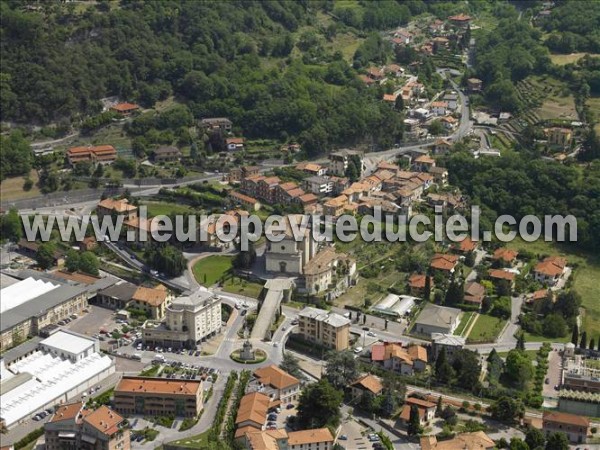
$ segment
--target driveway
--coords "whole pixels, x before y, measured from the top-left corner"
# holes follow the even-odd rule
[[[543,389],[543,395],[545,399],[548,398],[554,399],[558,398],[558,392],[560,391],[554,389],[555,386],[560,386],[562,377],[562,360],[558,351],[550,351],[548,358],[549,362],[548,366],[548,370],[546,374],[546,379],[548,379],[548,383],[544,382]]]

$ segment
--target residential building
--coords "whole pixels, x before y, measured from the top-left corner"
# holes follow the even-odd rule
[[[104,405],[95,410],[86,409],[83,403],[78,402],[62,405],[57,408],[51,418],[44,426],[45,449],[52,450],[76,449],[81,450],[130,450],[130,431],[125,426],[125,419],[121,416]]]
[[[132,220],[138,218],[138,210],[137,206],[130,204],[127,199],[120,199],[106,198],[98,203],[96,210],[97,215],[100,220],[105,216],[123,216],[125,220]]]
[[[357,169],[358,169],[358,176],[361,177],[365,170],[364,155],[361,151],[347,150],[340,150],[342,151],[333,152],[329,155],[330,163],[330,167],[329,171],[333,174],[342,177],[346,176],[346,172],[349,162],[352,158],[356,158],[359,162]]]
[[[228,138],[225,140],[226,146],[228,151],[240,151],[244,149],[245,139],[241,137],[230,137],[232,138]]]
[[[196,417],[203,408],[203,381],[129,376],[123,376],[115,388],[114,393],[113,407],[115,411],[127,415],[159,416]]]
[[[405,401],[403,408],[399,417],[400,421],[408,425],[410,418],[410,413],[413,406],[417,408],[419,414],[420,424],[421,426],[425,426],[434,419],[437,405],[431,402],[414,397],[408,397]]]
[[[164,285],[159,284],[157,287],[151,288],[141,286],[136,289],[129,302],[128,306],[145,312],[150,319],[157,320],[162,320],[165,316],[165,312],[167,307],[173,298],[173,296]]]
[[[455,354],[465,346],[466,342],[466,338],[460,336],[456,336],[451,334],[437,333],[431,333],[432,344],[432,348],[433,358],[435,361],[438,357],[442,349],[445,349],[448,359],[452,360]]]
[[[117,157],[117,150],[111,145],[99,145],[101,146],[77,147],[68,148],[67,157],[69,164],[73,165],[82,162],[87,162],[94,165],[97,164],[101,164],[105,165],[113,163]]]
[[[314,194],[319,195],[326,195],[332,193],[334,188],[334,183],[332,179],[328,177],[322,176],[312,176],[304,179],[304,186],[305,190]]]
[[[460,14],[452,16],[451,15],[448,19],[452,25],[454,25],[460,28],[468,28],[472,19],[471,17],[463,13],[460,13]]]
[[[334,443],[334,438],[329,429],[325,428],[288,432],[284,429],[269,430],[261,431],[248,426],[243,435],[239,436],[238,443],[244,438],[243,444],[247,450],[332,450]]]
[[[284,371],[275,365],[271,365],[255,370],[253,374],[254,380],[258,385],[258,391],[269,396],[272,401],[278,400],[284,405],[296,400],[299,396],[300,392],[300,382],[298,379]]]
[[[229,193],[229,197],[234,206],[240,206],[245,208],[251,211],[257,211],[261,208],[261,204],[258,200],[254,198],[232,190]]]
[[[452,334],[460,322],[460,318],[462,313],[460,309],[445,307],[429,303],[428,303],[419,315],[414,324],[413,328],[413,332],[430,337],[435,333]]]
[[[458,105],[458,98],[459,100],[458,94],[454,93],[448,93],[444,95],[443,100],[443,101],[447,102],[449,110],[455,111],[457,109]]]
[[[534,279],[539,282],[551,286],[555,285],[565,272],[567,265],[567,261],[564,257],[551,256],[546,258],[535,266],[532,271]]]
[[[553,127],[547,130],[548,142],[550,145],[554,145],[562,147],[567,147],[570,145],[572,138],[572,132],[569,128]]]
[[[239,183],[242,179],[251,177],[260,176],[260,166],[243,166],[241,167],[235,167],[231,169],[228,175],[228,183]]]
[[[464,255],[471,252],[475,251],[479,245],[479,241],[474,241],[469,235],[462,240],[452,245],[452,249],[456,252]]]
[[[356,261],[344,254],[335,252],[332,247],[326,247],[315,255],[303,268],[304,289],[300,289],[310,294],[316,294],[324,292],[333,285],[342,282],[346,286],[350,285],[356,273]]]
[[[488,272],[488,276],[494,284],[500,283],[504,281],[508,282],[510,287],[513,289],[516,276],[515,272],[511,272],[503,269],[490,269]]]
[[[311,162],[299,162],[295,167],[296,169],[307,173],[313,176],[322,176],[326,175],[327,171],[327,167],[323,166],[323,165]]]
[[[431,112],[436,116],[442,116],[446,115],[448,108],[448,102],[442,101],[433,101],[435,102],[431,102],[430,107]]]
[[[428,358],[427,351],[424,347],[416,345],[411,345],[407,347],[403,347],[401,343],[395,343],[385,342],[381,344],[374,344],[371,348],[371,361],[380,365],[385,369],[395,371],[405,375],[413,375],[418,372],[422,372],[426,370],[428,362]]]
[[[171,146],[161,146],[154,150],[154,160],[157,162],[163,162],[178,161],[181,159],[182,155],[181,151],[177,147]]]
[[[298,330],[301,337],[305,340],[329,348],[340,351],[349,348],[350,320],[338,314],[312,307],[306,307],[298,313],[299,323]]]
[[[206,118],[201,120],[201,126],[206,129],[211,130],[220,130],[230,132],[232,128],[232,122],[228,118],[220,117],[215,118]]]
[[[478,432],[460,433],[455,435],[452,439],[440,441],[439,442],[435,436],[423,436],[420,440],[421,450],[494,450],[496,447],[496,443],[482,431]]]
[[[435,160],[428,155],[422,155],[414,159],[413,164],[414,170],[421,172],[429,172],[431,168],[435,167],[436,163]]]
[[[542,430],[547,435],[557,432],[561,432],[566,434],[570,442],[576,444],[583,444],[587,442],[587,437],[589,433],[590,421],[587,417],[567,413],[551,411],[544,411],[542,419]]]
[[[177,297],[166,307],[165,318],[163,323],[150,322],[144,327],[142,337],[144,344],[157,345],[175,348],[196,348],[198,343],[211,337],[220,332],[222,327],[221,308],[221,298],[207,290],[200,289],[189,295]]]
[[[258,392],[253,392],[245,395],[241,398],[236,417],[235,424],[237,429],[235,435],[235,439],[243,438],[248,431],[261,431],[267,422],[267,414],[270,409],[275,407],[272,403],[268,395]]]
[[[318,429],[314,429],[297,431],[288,433],[288,450],[332,450],[334,443],[334,438],[328,428],[322,428]],[[284,450],[282,447],[280,450]]]
[[[447,169],[442,167],[434,167],[436,166],[428,168],[428,173],[432,175],[434,178],[434,182],[441,186],[446,186],[448,183],[448,178],[449,174]]]
[[[473,281],[466,283],[464,289],[464,296],[463,300],[465,303],[474,305],[480,308],[485,297],[485,287],[478,283]]]
[[[91,236],[88,236],[83,239],[79,244],[81,252],[82,251],[91,251],[95,250],[98,246],[98,244],[95,237]]]
[[[514,263],[518,255],[518,252],[504,247],[500,247],[494,251],[492,258],[493,260],[498,262],[502,265],[512,266]]]
[[[139,105],[125,102],[126,103],[119,103],[111,107],[110,106],[110,111],[116,112],[117,113],[121,116],[128,116],[134,113],[134,112],[138,112],[140,109]]]
[[[302,215],[294,214],[285,217],[286,230],[282,233],[272,233],[278,236],[283,234],[283,239],[278,242],[274,242],[268,241],[265,256],[265,268],[268,272],[300,275],[304,273],[304,269],[310,261],[316,256],[317,252],[318,244],[315,240],[310,226],[306,227],[302,240],[298,241],[294,235],[291,223],[293,222],[295,227],[300,227],[308,218]],[[267,233],[272,232],[267,229]]]
[[[482,80],[475,78],[471,78],[467,80],[467,86],[469,91],[474,92],[478,92],[482,90],[482,84],[483,84]]]
[[[454,273],[456,267],[460,258],[456,255],[446,254],[438,254],[440,253],[434,255],[431,261],[430,266],[433,270],[436,270],[448,274]]]
[[[452,143],[446,139],[439,139],[435,141],[433,148],[433,154],[436,155],[443,155],[449,153],[451,149],[452,145]]]
[[[425,294],[426,278],[427,276],[423,274],[412,274],[408,280],[408,284],[411,295],[423,298]],[[433,292],[434,288],[433,277],[429,277],[430,287],[430,292]]]
[[[40,243],[26,240],[21,238],[17,244],[19,252],[34,259],[35,259],[40,246]],[[64,252],[60,249],[55,249],[53,252],[53,266],[64,266],[65,262],[65,256]]]
[[[350,384],[351,395],[353,400],[359,401],[365,396],[375,397],[380,395],[383,390],[383,386],[382,382],[380,378],[371,374],[367,374],[362,376]]]

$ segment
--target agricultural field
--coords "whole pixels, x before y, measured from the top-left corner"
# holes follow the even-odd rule
[[[573,287],[582,296],[582,305],[584,309],[583,325],[582,329],[587,331],[589,335],[596,335],[600,334],[600,302],[598,301],[600,289],[597,282],[600,278],[600,256],[584,252],[571,246],[561,245],[554,243],[542,241],[526,242],[520,239],[507,243],[507,247],[517,250],[524,249],[538,255],[557,255],[567,258],[569,266],[575,267],[571,282]]]

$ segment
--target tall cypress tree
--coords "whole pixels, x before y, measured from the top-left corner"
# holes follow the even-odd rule
[[[591,338],[589,343],[589,347],[587,347],[591,350],[595,350],[595,339],[593,338]]]
[[[573,345],[577,346],[579,342],[579,332],[577,323],[576,322],[573,326],[572,333],[572,337],[571,341],[573,344]]]
[[[580,341],[579,348],[584,349],[588,348],[587,347],[587,332],[585,331],[583,331],[581,335],[581,339]]]

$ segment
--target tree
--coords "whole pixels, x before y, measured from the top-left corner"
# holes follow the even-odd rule
[[[525,437],[525,441],[531,450],[544,446],[545,442],[545,437],[542,431],[538,430],[539,429],[533,427],[529,427]]]
[[[31,169],[32,157],[31,147],[20,130],[12,131],[9,136],[4,135],[0,136],[0,148],[3,150],[0,153],[0,181],[7,177],[28,174]]]
[[[295,377],[298,378],[302,377],[302,373],[300,368],[298,359],[289,352],[285,352],[281,363],[279,367],[286,372]]]
[[[2,239],[6,239],[13,242],[18,242],[23,236],[22,222],[17,210],[15,208],[11,208],[6,215],[0,215],[0,236]]]
[[[458,421],[458,417],[455,410],[449,405],[447,405],[442,411],[440,415],[441,418],[451,427],[453,427],[457,425]]]
[[[471,251],[466,254],[464,263],[467,267],[471,267],[472,268],[475,264],[476,259],[475,254],[473,251]]]
[[[557,337],[564,337],[567,331],[567,327],[566,322],[564,318],[558,314],[553,313],[549,315],[543,320],[542,325],[542,329],[544,336],[552,338]]]
[[[516,349],[521,351],[525,351],[525,334],[522,332],[521,331],[518,335],[517,343],[516,345]]]
[[[444,134],[445,130],[445,129],[441,121],[436,119],[432,121],[428,127],[428,129],[429,133],[435,136],[439,135]]]
[[[436,413],[435,413],[437,417],[440,417],[441,414],[443,409],[443,402],[441,394],[438,398],[437,404],[436,407]]]
[[[403,111],[404,109],[404,101],[402,97],[402,95],[398,95],[395,102],[395,109],[398,111]]]
[[[404,399],[406,391],[406,386],[401,382],[398,379],[394,374],[386,373],[383,378],[383,393],[380,405],[380,415],[387,417],[391,417],[395,412]]]
[[[326,379],[337,389],[342,389],[357,378],[359,374],[359,370],[357,361],[351,351],[344,351],[340,352],[332,351],[326,354],[327,365],[326,366]]]
[[[146,251],[145,256],[148,263],[154,269],[160,272],[164,272],[170,276],[178,276],[183,273],[187,266],[185,258],[180,250],[170,245],[167,245],[156,248],[157,247],[151,247]]]
[[[525,388],[533,376],[533,369],[530,358],[525,353],[515,349],[513,349],[508,353],[506,360],[505,372],[510,381],[518,388]]]
[[[99,275],[99,265],[100,267],[99,261],[97,257],[94,253],[89,251],[85,251],[81,256],[80,261],[80,271],[93,275]]]
[[[595,339],[593,338],[591,338],[589,343],[589,347],[587,347],[591,350],[595,350],[596,346],[595,348]]]
[[[56,246],[54,242],[45,242],[39,245],[38,250],[36,254],[36,261],[38,265],[41,269],[45,270],[53,266],[55,260],[54,255],[56,250]]]
[[[587,347],[587,332],[585,331],[583,331],[581,335],[581,339],[580,341],[579,348],[584,349],[588,348]]]
[[[340,420],[340,408],[343,398],[342,392],[337,390],[325,379],[321,379],[319,382],[308,385],[301,393],[297,409],[297,422],[301,429],[313,429],[328,426],[337,427]]]
[[[431,276],[428,274],[426,274],[425,277],[424,295],[424,299],[428,302],[431,298]]]
[[[510,441],[509,449],[512,450],[529,450],[529,448],[528,444],[521,439],[517,437],[513,437]]]
[[[446,384],[449,384],[452,380],[454,376],[454,370],[448,361],[445,348],[442,348],[440,352],[436,361],[435,370],[435,375],[438,382]]]
[[[232,262],[233,267],[237,269],[250,269],[254,263],[256,259],[256,253],[255,248],[253,242],[248,242],[248,250],[240,250],[238,254],[234,258]]]
[[[494,419],[504,422],[512,422],[523,417],[525,412],[525,407],[520,399],[506,396],[503,396],[493,403],[490,407],[490,411]]]
[[[461,280],[453,280],[449,285],[445,298],[445,304],[449,306],[457,305],[463,301],[464,295],[464,286]]]
[[[478,353],[467,349],[460,349],[454,356],[452,363],[452,367],[456,375],[456,383],[463,388],[477,391],[480,387],[479,379],[481,374],[481,367]]]
[[[413,436],[418,435],[422,433],[422,428],[420,424],[420,420],[418,407],[416,405],[412,405],[410,409],[410,413],[409,420],[407,427],[407,432],[408,436]]]
[[[545,450],[569,450],[569,442],[567,437],[565,433],[560,432],[556,432],[551,434],[547,437]]]
[[[578,345],[579,341],[579,337],[578,324],[576,323],[574,323],[572,328],[572,332],[571,343],[572,343],[576,346]]]
[[[79,270],[81,261],[80,254],[76,250],[72,249],[67,252],[65,263],[65,266],[67,270],[71,272],[75,272]]]

